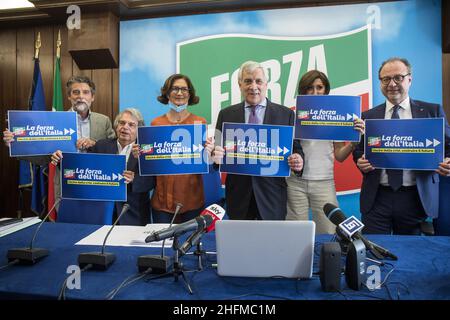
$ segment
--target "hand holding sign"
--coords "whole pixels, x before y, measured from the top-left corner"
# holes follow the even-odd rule
[[[76,144],[77,148],[77,149],[81,150],[85,150],[90,148],[94,146],[96,142],[93,140],[89,138],[82,138],[78,139]]]
[[[135,173],[133,171],[127,170],[123,172],[123,176],[125,179],[125,184],[127,184],[131,183],[134,179]]]
[[[10,129],[6,129],[3,133],[3,140],[5,144],[5,146],[10,147],[11,142],[14,141],[14,133],[10,131],[8,130]]]
[[[295,154],[291,154],[288,158],[288,162],[290,169],[296,172],[301,171],[303,168],[303,163],[304,165],[303,158],[297,153],[293,153]]]
[[[62,152],[61,150],[58,150],[54,152],[51,156],[51,163],[56,166],[58,165],[60,161],[63,157]]]
[[[212,137],[210,137],[206,139],[205,148],[205,150],[209,153],[207,154],[211,157],[212,152],[214,149],[214,138]]]
[[[365,123],[362,119],[358,118],[354,119],[354,129],[358,131],[363,135],[364,135],[365,131]]]
[[[443,176],[450,176],[450,158],[445,158],[443,162],[440,163],[438,169],[435,171],[439,174]]]
[[[367,173],[375,169],[376,168],[373,168],[369,161],[366,159],[364,154],[363,153],[362,157],[357,160],[357,166],[362,173]]]
[[[136,159],[139,157],[141,151],[140,148],[139,144],[136,144],[136,143],[132,145],[132,150],[131,152]]]
[[[222,164],[224,155],[225,153],[225,149],[220,146],[215,146],[215,147],[212,153],[212,158],[214,162],[214,163],[218,164]]]

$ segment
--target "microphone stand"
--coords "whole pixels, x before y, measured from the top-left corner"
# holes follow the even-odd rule
[[[157,274],[167,274],[171,263],[170,257],[165,256],[164,252],[165,246],[165,238],[162,243],[161,255],[143,255],[138,257],[137,264],[139,272],[144,272],[150,268],[152,269],[150,273]],[[176,207],[171,221],[169,227],[171,227],[180,210],[184,206],[180,203],[176,203]]]
[[[198,270],[201,271],[203,270],[202,256],[207,254],[205,250],[203,250],[201,241],[200,240],[197,244],[196,249],[194,252],[194,255],[197,256],[198,264]]]
[[[174,276],[174,281],[177,282],[180,274],[189,293],[192,295],[193,291],[189,282],[185,274],[182,262],[180,260],[181,257],[186,254],[186,253],[192,245],[200,246],[200,241],[203,231],[206,227],[205,223],[197,229],[182,246],[179,245],[179,236],[175,235],[173,238],[172,248],[174,252],[172,268],[172,271],[156,276],[150,279],[154,279],[166,277],[172,275]],[[199,255],[199,269],[202,270],[201,262],[201,258]],[[138,264],[140,268],[142,267],[139,263],[138,259]],[[200,251],[199,247],[196,248]]]
[[[106,242],[111,232],[116,225],[124,214],[128,211],[130,207],[128,203],[125,203],[123,207],[121,212],[116,220],[108,231],[104,239],[102,246],[101,252],[96,252],[80,253],[78,257],[78,263],[81,269],[88,265],[92,265],[92,268],[96,270],[106,270],[115,260],[115,254],[110,252],[105,252]]]
[[[173,269],[172,274],[173,272],[175,282],[177,282],[180,275],[181,275],[185,285],[188,291],[192,296],[193,292],[193,291],[187,278],[184,272],[183,265],[179,258],[181,257],[180,255],[178,243],[178,236],[175,236],[173,240],[174,260],[173,265]]]
[[[174,235],[173,240],[172,248],[174,251],[172,269],[172,271],[167,272],[163,274],[158,275],[151,278],[148,280],[158,279],[174,275],[174,282],[178,282],[179,277],[181,276],[184,283],[189,293],[189,294],[193,295],[193,291],[191,286],[185,274],[182,262],[181,263],[180,259],[183,255],[180,249],[179,244],[179,237]]]
[[[348,250],[348,247],[351,241],[343,234],[338,225],[337,227],[336,225],[334,238],[336,239],[340,246],[343,254],[347,254]]]

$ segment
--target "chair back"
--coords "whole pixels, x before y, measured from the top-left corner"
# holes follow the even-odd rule
[[[113,220],[114,206],[114,201],[100,201],[84,200],[62,199],[57,215],[57,222],[104,225],[111,225]]]
[[[223,207],[225,201],[224,198],[224,190],[223,190],[219,171],[215,171],[211,166],[208,174],[202,174],[205,200],[205,208],[212,204],[217,204]]]
[[[446,177],[440,176],[439,199],[439,215],[437,219],[434,219],[434,227],[436,236],[450,236],[450,203],[449,199],[450,191],[450,177]]]

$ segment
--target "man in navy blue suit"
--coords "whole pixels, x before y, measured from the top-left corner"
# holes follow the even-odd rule
[[[436,218],[438,214],[439,196],[439,175],[450,176],[450,130],[447,120],[445,120],[445,159],[435,171],[396,170],[374,169],[364,155],[364,137],[362,137],[360,143],[353,153],[354,161],[363,175],[363,179],[360,197],[360,208],[364,225],[363,233],[414,235],[420,234],[420,223],[428,217]],[[414,100],[409,97],[409,90],[412,80],[412,69],[410,64],[406,59],[394,57],[383,62],[378,73],[382,93],[386,98],[386,102],[363,113],[362,119],[392,119],[431,118],[445,118],[445,113],[440,105]]]
[[[138,170],[138,162],[137,158],[130,156],[132,147],[136,142],[138,127],[144,125],[144,121],[140,112],[136,109],[132,108],[128,108],[119,113],[116,117],[114,123],[117,138],[98,140],[95,145],[87,150],[88,152],[110,154],[119,154],[126,155],[127,168],[123,175],[127,185],[127,202],[130,206],[129,211],[123,215],[119,223],[122,225],[147,225],[150,221],[150,202],[149,191],[153,189],[155,185],[155,180],[153,176],[140,176]],[[51,157],[54,164],[58,163],[62,157],[62,152],[58,150]],[[117,215],[121,212],[124,203],[117,201],[115,207]]]
[[[241,220],[252,220],[256,219],[267,220],[285,220],[287,212],[287,185],[284,177],[276,177],[254,176],[234,174],[227,174],[225,191],[226,199],[227,213],[230,219]],[[273,103],[266,98],[267,88],[267,79],[264,69],[258,62],[248,61],[242,64],[238,74],[238,82],[244,101],[221,110],[218,115],[215,140],[216,144],[220,144],[222,126],[223,122],[281,125],[288,125],[293,126],[295,121],[295,113],[287,107]],[[303,154],[300,144],[294,140],[294,149],[288,160],[289,167],[297,174],[301,174],[303,167]],[[220,145],[216,145],[213,154],[213,160],[217,163],[221,162],[225,151]]]

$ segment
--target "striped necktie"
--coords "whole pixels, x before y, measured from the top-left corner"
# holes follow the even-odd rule
[[[250,113],[248,121],[249,124],[258,124],[260,123],[257,113],[256,115],[256,110],[258,106],[259,105],[252,105],[247,108],[250,108]]]

